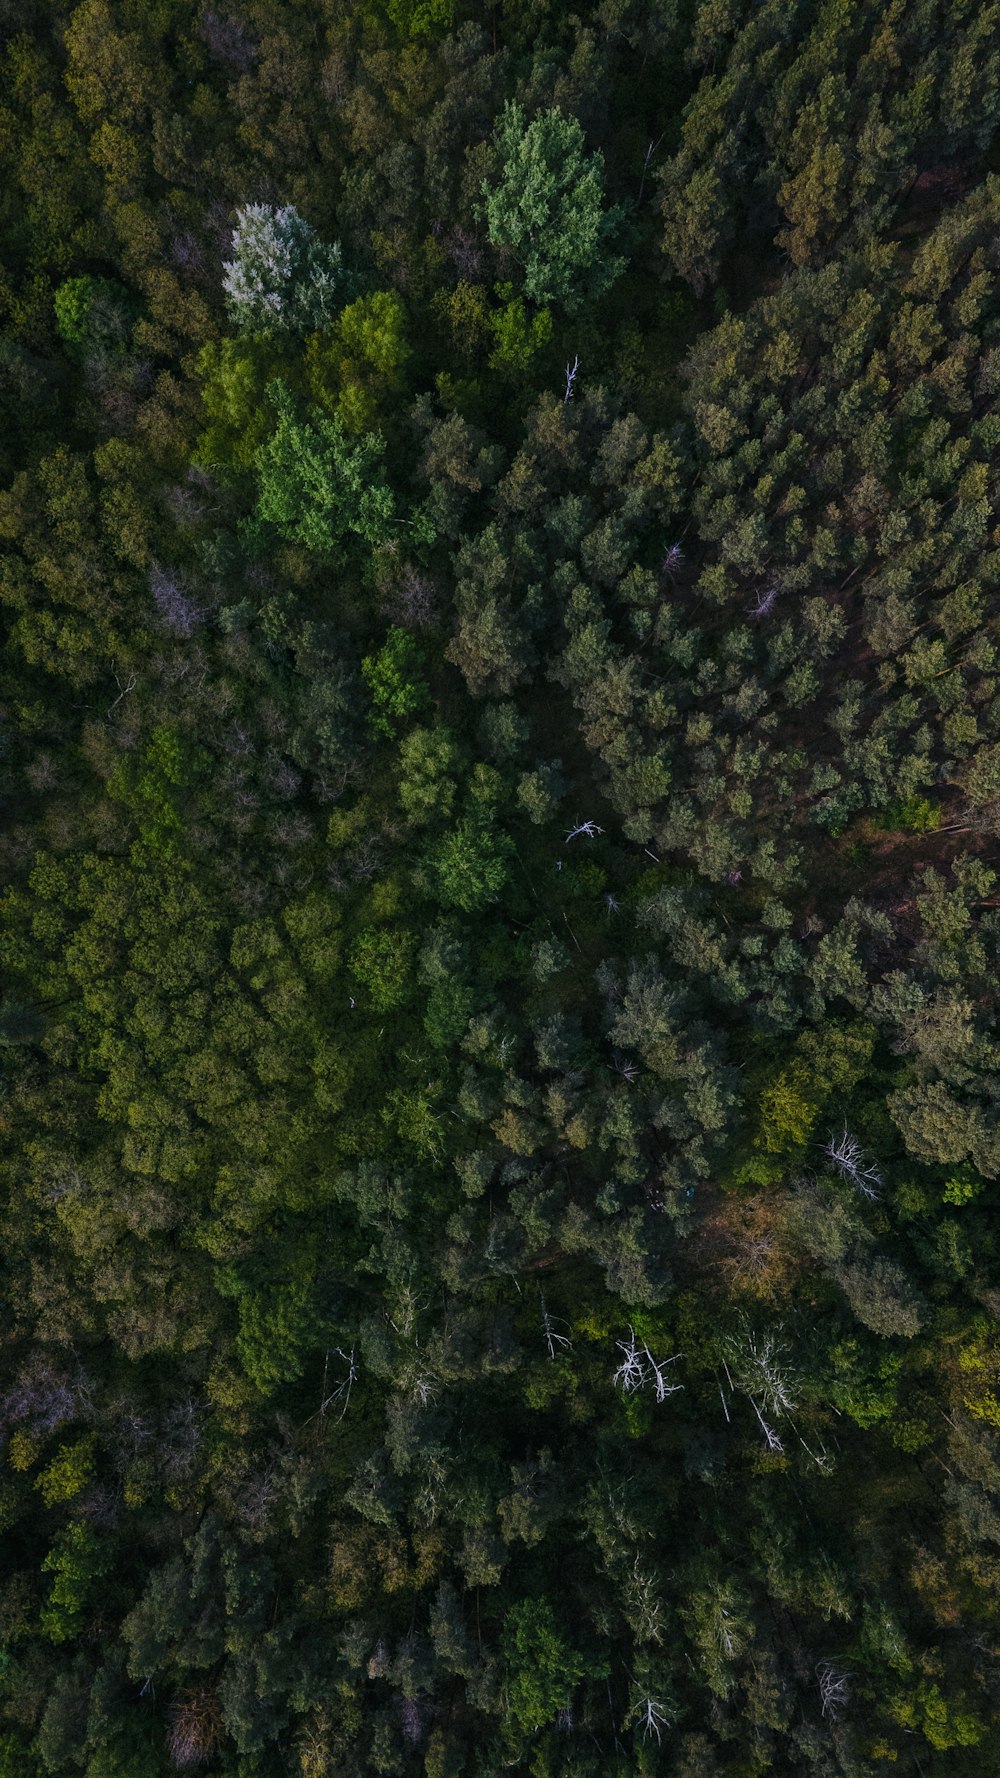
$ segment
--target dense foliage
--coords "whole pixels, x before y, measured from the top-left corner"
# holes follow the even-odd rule
[[[0,1778],[159,1778],[188,1768],[238,1778],[880,1778],[981,1778],[1000,1769],[1000,866],[1000,4],[989,0],[529,0],[1,0],[0,563],[4,887],[0,1006]]]

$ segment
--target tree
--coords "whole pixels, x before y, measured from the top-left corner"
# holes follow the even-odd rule
[[[42,1564],[43,1571],[54,1575],[48,1600],[42,1611],[41,1623],[44,1634],[53,1642],[61,1643],[76,1637],[83,1627],[85,1609],[91,1604],[97,1584],[108,1571],[112,1555],[106,1546],[84,1522],[75,1521],[59,1534]]]
[[[400,752],[401,775],[399,790],[400,800],[409,821],[416,827],[437,819],[446,820],[451,814],[457,787],[455,774],[460,760],[459,751],[449,731],[444,727],[412,729],[402,740]]]
[[[256,455],[258,494],[255,518],[259,527],[273,525],[281,537],[328,558],[342,559],[351,537],[375,545],[385,541],[393,524],[395,501],[389,485],[378,477],[385,446],[377,435],[368,434],[353,442],[339,417],[317,414],[313,420],[299,420],[290,391],[279,380],[268,387],[269,398],[278,418],[275,430]]]
[[[426,38],[450,30],[454,19],[455,0],[386,0],[386,8],[389,16],[403,38]]]
[[[1000,1164],[1000,1130],[994,1117],[975,1101],[960,1099],[942,1080],[901,1088],[890,1095],[888,1101],[890,1113],[910,1152],[924,1162],[951,1164],[970,1158],[983,1177],[994,1177]]]
[[[529,1734],[554,1719],[558,1711],[571,1705],[576,1687],[588,1671],[588,1662],[562,1637],[549,1601],[525,1599],[510,1609],[504,1621],[502,1644],[506,1673],[506,1705],[514,1722]]]
[[[306,348],[306,370],[311,396],[325,411],[337,413],[350,433],[360,435],[378,424],[380,411],[399,397],[410,350],[405,337],[406,316],[398,293],[379,291],[359,297],[343,309],[333,324],[311,335]]]
[[[493,136],[499,163],[499,183],[483,182],[484,214],[492,244],[511,250],[521,266],[524,293],[537,304],[556,302],[572,315],[602,295],[624,270],[625,260],[610,253],[610,241],[623,219],[621,208],[604,208],[603,158],[599,152],[588,155],[580,122],[551,109],[527,123],[522,107],[513,101],[506,106]]]
[[[513,847],[509,836],[496,826],[489,810],[474,810],[468,813],[430,849],[427,855],[428,870],[433,890],[443,905],[474,914],[497,900],[508,876],[508,860]]]
[[[837,1269],[836,1274],[856,1315],[864,1325],[882,1336],[899,1335],[911,1339],[919,1331],[923,1317],[923,1307],[918,1292],[902,1267],[884,1255],[869,1256],[861,1250],[855,1250],[855,1255]]]
[[[249,204],[239,209],[232,237],[233,258],[223,265],[223,284],[229,316],[240,333],[261,338],[307,334],[329,324],[351,295],[351,282],[344,267],[339,243],[325,244],[292,205]]]
[[[369,688],[374,708],[371,720],[376,733],[390,735],[395,731],[393,725],[416,713],[428,701],[427,683],[419,676],[420,650],[409,633],[396,625],[390,629],[385,643],[377,655],[366,657],[361,664],[362,675]]]
[[[281,1383],[294,1380],[301,1374],[307,1353],[318,1346],[322,1338],[322,1321],[316,1310],[313,1279],[302,1275],[262,1288],[241,1276],[235,1267],[225,1267],[218,1274],[218,1289],[236,1302],[240,1319],[235,1349],[246,1374],[261,1393],[267,1393]]]
[[[536,356],[549,344],[553,330],[552,317],[547,308],[541,308],[529,319],[523,299],[511,297],[509,285],[501,287],[498,293],[504,300],[503,306],[489,313],[486,323],[496,342],[490,356],[490,367],[515,377],[526,376]]]
[[[351,971],[370,997],[372,1005],[381,1012],[400,1005],[407,996],[413,946],[411,936],[398,928],[380,927],[367,927],[360,932],[351,949],[349,959]]]
[[[68,1445],[62,1445],[52,1460],[35,1480],[35,1484],[48,1507],[73,1499],[94,1477],[94,1440],[91,1435]]]
[[[56,329],[70,355],[83,357],[90,353],[122,353],[128,346],[136,309],[128,291],[115,281],[87,276],[66,279],[55,292],[54,303]]]
[[[276,373],[274,355],[266,340],[225,338],[220,344],[207,343],[198,355],[197,366],[203,379],[202,400],[207,423],[196,447],[196,460],[215,475],[252,470],[274,427],[273,411],[266,395],[268,380]]]

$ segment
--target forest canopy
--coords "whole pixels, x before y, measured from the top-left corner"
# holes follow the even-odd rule
[[[494,0],[0,0],[0,1126],[0,1778],[502,1778],[981,1778],[1000,1769],[1000,495],[1000,0]]]

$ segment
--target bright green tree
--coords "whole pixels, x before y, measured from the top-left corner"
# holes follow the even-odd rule
[[[277,414],[277,427],[257,455],[258,491],[256,518],[259,524],[274,526],[281,537],[331,559],[344,556],[349,540],[355,537],[373,545],[386,541],[394,519],[394,499],[388,484],[380,477],[384,445],[378,435],[368,434],[357,440],[350,438],[340,417],[317,414],[305,422],[298,417],[290,391],[279,380],[268,391]]]
[[[548,1600],[523,1600],[511,1609],[505,1620],[502,1643],[506,1670],[506,1701],[509,1715],[521,1729],[530,1733],[553,1720],[559,1710],[570,1704],[577,1685],[587,1672],[587,1663],[582,1655],[569,1644],[560,1631]]]
[[[603,155],[587,153],[583,131],[578,121],[553,108],[527,123],[520,104],[509,103],[501,116],[494,139],[500,165],[499,184],[483,183],[484,213],[491,243],[511,250],[522,266],[524,294],[539,304],[555,302],[572,314],[603,294],[623,270],[626,261],[610,252],[610,241],[623,216],[620,208],[605,209]]]
[[[362,662],[362,674],[369,688],[374,706],[372,725],[377,733],[392,734],[394,724],[417,712],[426,701],[428,693],[427,685],[420,675],[420,652],[412,637],[399,626],[392,626],[385,643],[377,655],[366,657]]]
[[[48,1602],[41,1613],[42,1630],[51,1641],[59,1643],[73,1638],[82,1626],[84,1609],[92,1595],[97,1582],[107,1571],[111,1559],[106,1544],[84,1523],[77,1520],[60,1533],[42,1564],[43,1570],[54,1575]]]

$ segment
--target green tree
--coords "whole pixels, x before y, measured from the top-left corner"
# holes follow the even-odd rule
[[[399,791],[400,799],[409,821],[416,826],[438,819],[446,820],[451,813],[457,789],[455,774],[459,764],[459,751],[448,729],[416,728],[404,737],[400,751],[401,770]]]
[[[53,1642],[62,1643],[75,1637],[82,1630],[86,1606],[91,1604],[97,1584],[108,1571],[112,1556],[106,1544],[84,1523],[76,1521],[60,1533],[42,1564],[43,1571],[54,1575],[48,1600],[42,1610],[41,1623],[43,1633]]]
[[[121,353],[128,348],[136,309],[128,291],[116,281],[85,276],[65,280],[56,290],[54,300],[56,330],[71,356],[83,357],[90,353]]]
[[[251,472],[273,428],[273,412],[266,395],[268,379],[277,374],[277,360],[271,346],[254,339],[223,339],[219,344],[207,343],[197,357],[197,367],[203,381],[202,398],[207,423],[196,446],[196,460],[215,473]]]
[[[404,38],[426,38],[450,30],[454,22],[455,0],[385,0],[386,9],[391,20]]]
[[[419,672],[421,657],[420,649],[410,634],[398,626],[392,626],[385,643],[377,655],[366,657],[361,664],[362,675],[370,690],[373,706],[371,721],[375,733],[390,735],[394,733],[394,726],[420,710],[427,703],[428,687]]]
[[[539,305],[554,302],[573,314],[603,294],[622,272],[626,261],[610,252],[610,242],[622,219],[622,209],[604,207],[603,156],[587,153],[580,122],[552,109],[527,122],[521,106],[513,101],[505,107],[494,136],[499,169],[498,183],[483,182],[484,210],[490,241],[511,251],[521,265],[524,294]]]
[[[373,545],[386,541],[394,522],[395,502],[389,484],[380,478],[384,444],[377,435],[368,434],[353,442],[339,417],[317,414],[313,420],[299,420],[291,392],[278,380],[269,386],[268,395],[277,417],[276,428],[256,456],[258,487],[256,520],[259,526],[273,526],[281,537],[327,558],[342,559],[352,537]]]
[[[504,1619],[502,1646],[506,1676],[506,1704],[511,1717],[521,1730],[532,1733],[553,1720],[559,1710],[571,1704],[576,1688],[588,1671],[588,1661],[562,1636],[549,1601],[526,1599],[512,1607]]]
[[[379,291],[360,297],[343,309],[332,327],[311,336],[306,347],[306,371],[311,398],[327,412],[337,414],[350,434],[362,435],[377,426],[381,412],[399,398],[410,350],[406,337],[406,315],[398,293]]]
[[[63,1445],[35,1481],[35,1487],[39,1489],[47,1507],[61,1504],[75,1497],[93,1478],[95,1469],[93,1436],[89,1436],[68,1445]]]
[[[508,835],[497,826],[490,810],[477,809],[464,815],[426,854],[428,870],[434,893],[444,906],[458,909],[466,913],[475,913],[497,901],[507,880],[512,843]]]
[[[322,1324],[315,1305],[315,1293],[312,1279],[303,1275],[260,1287],[242,1278],[236,1268],[224,1268],[216,1275],[219,1290],[236,1301],[240,1323],[235,1345],[243,1369],[259,1391],[266,1394],[282,1383],[292,1381],[300,1377],[309,1349],[317,1347],[322,1337]]]
[[[489,361],[491,368],[518,377],[526,376],[536,356],[550,343],[553,331],[552,316],[547,308],[542,308],[529,317],[523,298],[513,297],[510,286],[506,285],[497,290],[504,305],[489,314],[487,324],[495,342]]]
[[[409,934],[397,928],[369,927],[360,933],[351,948],[349,955],[349,965],[358,982],[366,991],[374,1008],[381,1013],[401,1004],[407,995],[413,947]]]

